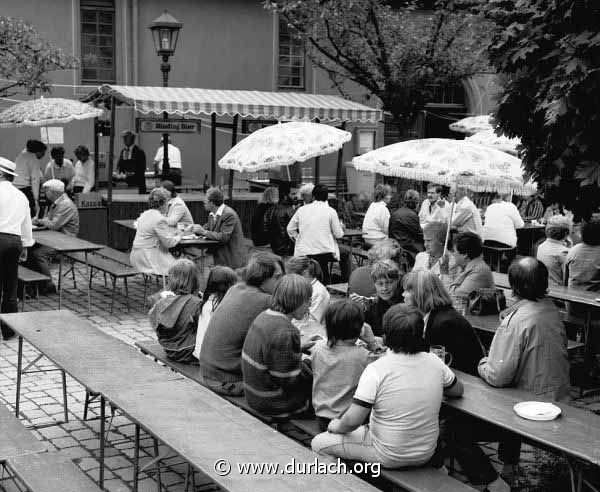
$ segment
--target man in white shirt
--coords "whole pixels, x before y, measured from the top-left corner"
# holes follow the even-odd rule
[[[182,170],[181,153],[179,149],[171,143],[170,137],[168,140],[168,156],[169,170],[163,173],[164,149],[164,136],[161,140],[161,144],[158,149],[154,158],[155,173],[158,175],[162,175],[162,179],[172,181],[177,186],[181,186]]]
[[[429,184],[427,190],[427,199],[423,201],[419,213],[419,218],[421,227],[430,222],[447,222],[450,212],[450,207],[447,201],[441,197],[443,190],[442,186],[435,184]]]
[[[504,197],[496,193],[491,204],[487,208],[485,214],[485,222],[483,228],[483,235],[484,245],[503,247],[516,247],[517,243],[517,238],[516,229],[524,227],[524,222],[520,215],[516,206],[511,202],[504,200]]]
[[[28,140],[25,149],[15,158],[16,171],[13,185],[23,192],[29,201],[31,214],[32,217],[37,216],[40,210],[39,199],[40,186],[42,175],[42,159],[45,154],[47,147],[43,142],[36,140]]]
[[[327,202],[328,190],[326,186],[320,184],[315,186],[312,193],[314,201],[299,208],[290,221],[287,227],[288,234],[295,242],[294,256],[307,256],[316,260],[321,267],[323,273],[325,286],[330,283],[329,266],[330,261],[338,261],[340,257],[338,245],[336,239],[343,237],[344,233],[336,212]]]
[[[458,187],[455,192],[455,199],[456,203],[452,220],[452,227],[456,228],[459,232],[472,232],[482,237],[483,231],[483,227],[481,217],[478,209],[468,196],[468,192],[466,188],[462,187]]]
[[[18,311],[17,289],[18,285],[18,262],[24,252],[24,248],[32,246],[34,242],[32,236],[32,225],[28,200],[24,193],[18,190],[12,183],[16,173],[16,167],[15,163],[0,157],[0,289],[0,295],[2,302],[0,309],[0,313],[12,313]],[[16,333],[1,322],[0,327],[3,339],[11,338]]]

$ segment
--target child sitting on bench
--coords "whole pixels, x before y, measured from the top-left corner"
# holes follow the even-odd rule
[[[199,291],[199,270],[195,263],[187,259],[180,259],[175,262],[168,272],[168,289],[154,296],[155,303],[149,312],[150,324],[157,334],[158,340],[169,358],[174,361],[184,363],[198,363],[198,359],[193,354],[195,347],[198,322],[202,307],[202,302],[198,295]]]
[[[196,344],[194,352],[194,356],[199,359],[203,339],[209,322],[213,313],[231,286],[237,282],[237,276],[234,270],[225,266],[214,266],[211,270],[207,280],[207,284],[202,296],[202,311],[199,319],[196,337]]]
[[[365,347],[355,344],[360,337],[364,321],[364,315],[362,309],[352,301],[344,300],[330,305],[325,312],[325,321],[327,336],[327,340],[321,340],[316,343],[311,352],[311,361],[313,373],[313,387],[312,391],[313,405],[321,430],[324,432],[332,419],[341,417],[350,405],[361,375],[366,366],[373,360]]]

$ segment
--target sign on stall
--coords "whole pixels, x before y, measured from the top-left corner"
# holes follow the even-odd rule
[[[157,119],[147,119],[137,118],[138,126],[138,131],[143,132],[176,133],[200,133],[201,126],[199,121],[193,120],[179,120],[171,119],[167,120]]]

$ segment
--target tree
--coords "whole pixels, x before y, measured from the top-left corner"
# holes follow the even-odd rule
[[[79,67],[77,59],[64,53],[64,51],[43,40],[32,25],[21,19],[0,16],[0,77],[12,81],[0,87],[0,97],[6,97],[16,93],[17,88],[24,88],[29,95],[34,94],[36,90],[43,92],[49,92],[51,88],[51,82],[47,77],[48,72],[56,70],[71,69]]]
[[[490,61],[497,70],[506,74],[504,86],[495,116],[499,129],[510,136],[521,136],[524,165],[545,192],[549,201],[561,203],[580,217],[587,218],[600,204],[600,35],[600,6],[597,0],[489,0],[482,13],[497,26],[489,51]]]
[[[411,0],[391,3],[383,0],[282,0],[262,2],[266,9],[279,14],[287,23],[293,34],[304,41],[308,56],[316,66],[326,71],[334,85],[344,94],[343,85],[346,80],[355,82],[380,99],[384,110],[389,111],[403,128],[409,126],[420,109],[431,99],[436,86],[451,86],[459,83],[462,78],[478,72],[487,67],[484,53],[489,29],[481,19],[462,9],[463,3],[459,0],[441,0],[434,2],[434,10],[423,10],[421,1]]]

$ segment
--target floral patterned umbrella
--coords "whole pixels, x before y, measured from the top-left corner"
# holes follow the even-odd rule
[[[492,129],[476,132],[475,134],[465,138],[465,141],[486,146],[517,156],[518,152],[517,148],[521,142],[519,138],[510,138],[502,135],[502,136],[497,135]]]
[[[56,98],[42,98],[35,100],[31,100],[16,104],[0,112],[0,128],[30,127],[65,124],[74,120],[79,120],[97,117],[103,115],[103,110],[75,100]]]
[[[481,131],[490,130],[494,130],[491,121],[490,122],[491,116],[489,115],[480,115],[478,116],[467,117],[450,124],[449,128],[454,131],[471,135]]]
[[[432,138],[401,142],[383,147],[354,158],[352,164],[356,169],[409,179],[428,181],[454,187],[460,185],[478,192],[522,193],[525,189],[520,159],[500,151],[463,140],[441,139]]]
[[[328,125],[308,122],[290,122],[268,126],[256,131],[230,149],[218,162],[221,168],[244,172],[254,172],[292,165],[296,162],[302,162],[314,157],[329,154],[338,150],[351,139],[351,134]]]

